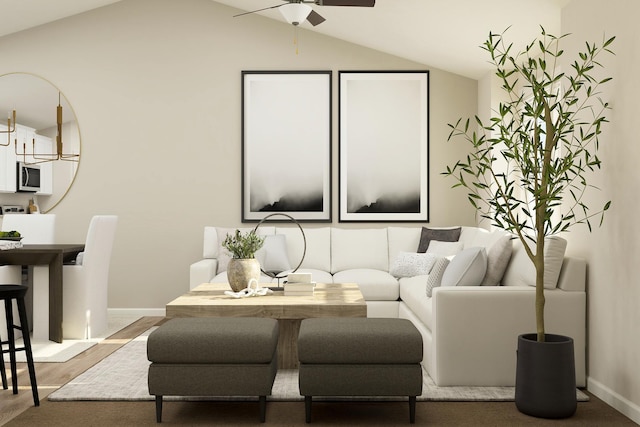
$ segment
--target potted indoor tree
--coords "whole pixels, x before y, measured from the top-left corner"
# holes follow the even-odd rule
[[[257,235],[255,230],[244,233],[237,229],[234,234],[227,234],[222,245],[231,255],[227,269],[227,275],[230,286],[234,292],[238,292],[248,287],[249,281],[254,278],[259,283],[261,270],[259,262],[255,257],[255,253],[264,245],[264,238]]]
[[[524,334],[518,337],[516,384],[516,405],[520,411],[534,416],[556,418],[571,416],[576,410],[575,365],[572,338],[545,333],[544,308],[545,239],[567,231],[576,224],[586,224],[591,231],[591,220],[597,217],[601,223],[610,201],[592,211],[584,200],[585,191],[592,186],[587,183],[593,172],[600,169],[601,162],[597,155],[602,126],[607,120],[605,114],[611,107],[599,97],[599,87],[612,79],[595,77],[602,66],[596,59],[604,52],[613,53],[608,49],[615,37],[604,39],[600,45],[586,43],[586,48],[570,61],[564,60],[560,43],[567,35],[557,37],[547,33],[542,27],[541,35],[519,52],[514,53],[502,34],[491,34],[481,47],[488,52],[505,97],[488,121],[459,119],[451,128],[449,139],[461,139],[471,144],[470,154],[466,158],[447,168],[444,174],[457,179],[455,186],[463,186],[468,192],[468,199],[482,217],[491,221],[492,225],[512,233],[522,244],[536,271],[535,305],[536,333]]]

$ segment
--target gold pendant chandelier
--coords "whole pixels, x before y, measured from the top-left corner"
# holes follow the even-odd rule
[[[0,146],[9,146],[11,143],[11,135],[16,129],[16,112],[14,109],[12,113],[10,112],[8,116],[7,123],[7,129],[5,132],[4,130],[0,131],[0,133],[6,133],[7,135],[7,144],[1,143]],[[12,117],[13,119],[13,128],[11,127],[12,125]]]
[[[57,126],[56,137],[55,152],[38,152],[36,149],[36,139],[32,137],[32,146],[30,154],[27,150],[27,143],[22,142],[22,151],[19,150],[19,144],[17,134],[14,140],[14,147],[17,158],[26,164],[36,164],[50,162],[59,160],[66,161],[79,162],[79,153],[65,153],[63,149],[62,135],[63,115],[63,109],[61,105],[61,95],[59,91],[58,104],[56,110],[56,122]],[[16,112],[14,109],[11,115],[9,114],[7,129],[8,140],[6,144],[2,143],[1,146],[8,146],[10,143],[11,133],[15,132],[16,128]],[[5,131],[0,131],[0,133],[5,133]],[[12,119],[13,121],[13,129],[12,126]]]

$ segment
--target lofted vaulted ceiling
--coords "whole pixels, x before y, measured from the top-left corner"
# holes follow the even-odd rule
[[[502,32],[509,26],[509,39],[521,46],[535,37],[541,24],[548,32],[559,34],[561,9],[570,0],[378,0],[374,8],[350,7],[312,6],[327,20],[314,28],[308,23],[301,24],[301,28],[316,32],[476,79],[481,77],[489,70],[484,52],[478,47],[486,38],[489,32]],[[0,10],[5,18],[0,26],[0,36],[6,35],[123,0],[0,0]],[[237,9],[237,13],[283,4],[284,0],[215,0],[217,2]],[[286,22],[276,8],[257,13],[265,18]],[[249,15],[235,19],[264,19]]]

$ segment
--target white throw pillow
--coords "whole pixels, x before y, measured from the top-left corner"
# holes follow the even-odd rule
[[[283,271],[291,269],[291,266],[288,257],[286,239],[286,235],[281,234],[267,236],[261,249],[256,252],[256,258],[260,263],[262,271],[273,272],[279,273]]]
[[[428,247],[426,252],[445,257],[455,255],[462,251],[464,247],[464,242],[447,242],[443,241],[431,240]]]
[[[393,262],[389,273],[396,278],[407,277],[412,277],[420,275],[428,275],[434,264],[437,256],[435,254],[427,253],[400,252]]]
[[[535,287],[536,281],[536,274],[534,265],[527,255],[520,241],[514,241],[512,258],[504,275],[503,284],[507,284],[511,286],[524,285]],[[563,262],[567,244],[566,240],[557,236],[550,236],[545,239],[544,261],[545,263],[544,284],[544,288],[549,289],[556,289]],[[531,244],[531,250],[535,252],[536,248],[536,244]]]
[[[433,289],[440,286],[444,274],[450,262],[448,258],[442,257],[437,257],[435,262],[428,276],[427,280],[426,293],[427,297],[432,297],[432,293]]]
[[[512,236],[508,235],[504,235],[495,242],[489,249],[487,255],[487,267],[485,276],[480,285],[483,286],[495,286],[499,285],[507,267],[513,251]]]
[[[482,281],[486,273],[487,261],[487,255],[484,247],[473,247],[464,250],[459,253],[451,260],[442,277],[441,286],[478,286]]]

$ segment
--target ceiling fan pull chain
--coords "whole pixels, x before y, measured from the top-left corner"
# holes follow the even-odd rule
[[[299,53],[299,49],[298,30],[298,26],[294,26],[294,44],[296,47],[296,55],[300,54]]]

